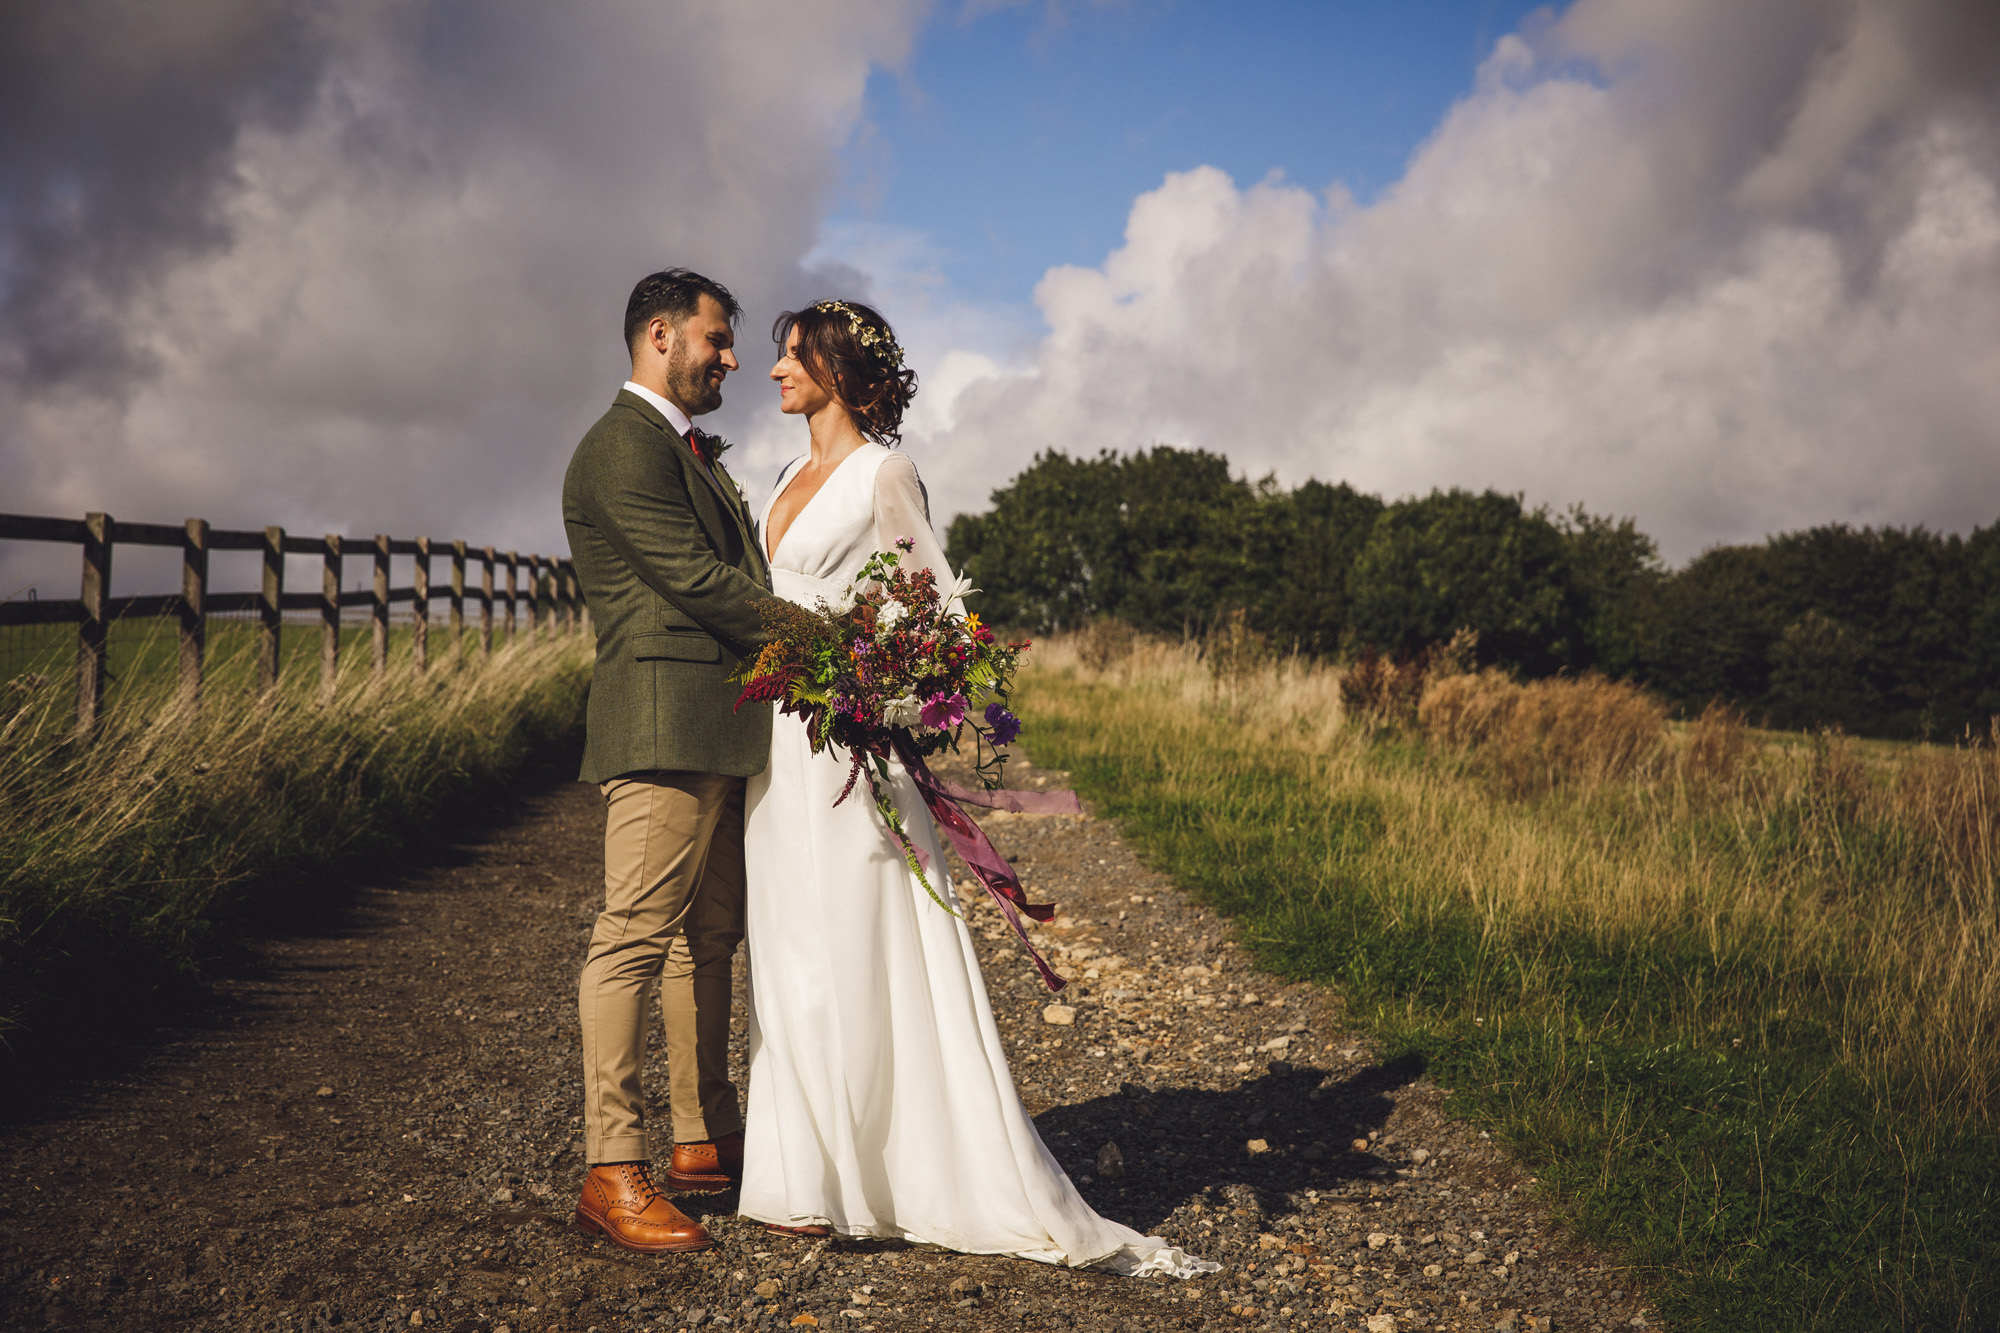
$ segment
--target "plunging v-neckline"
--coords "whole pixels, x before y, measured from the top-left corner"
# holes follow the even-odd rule
[[[789,491],[803,467],[791,475],[766,506],[764,525],[767,530],[765,540],[767,564],[775,567],[778,552],[811,507],[820,497],[838,474],[855,457],[868,448],[865,442],[853,449],[828,473],[819,486],[792,517],[782,535],[772,542],[768,531],[771,517],[777,505]]]

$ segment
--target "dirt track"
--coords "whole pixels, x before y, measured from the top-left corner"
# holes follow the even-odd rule
[[[590,1331],[813,1326],[852,1329],[1452,1328],[1625,1328],[1650,1318],[1622,1276],[1556,1240],[1521,1178],[1478,1133],[1442,1120],[1439,1093],[1411,1071],[1378,1067],[1341,1026],[1336,1002],[1306,987],[1282,987],[1244,967],[1223,926],[1135,862],[1109,826],[1087,818],[992,815],[983,821],[1036,894],[1057,897],[1065,913],[1043,936],[1075,977],[1073,1023],[1048,1023],[1045,994],[988,912],[976,915],[983,960],[1022,1092],[1050,1145],[1100,1211],[1227,1265],[1201,1282],[1138,1281],[891,1244],[782,1242],[731,1216],[733,1197],[681,1200],[722,1242],[699,1258],[640,1259],[568,1229],[580,1168],[574,979],[600,891],[602,808],[593,789],[556,781],[527,796],[518,817],[427,867],[362,884],[331,926],[270,940],[116,1079],[59,1089],[28,1117],[0,1127],[0,1329]]]

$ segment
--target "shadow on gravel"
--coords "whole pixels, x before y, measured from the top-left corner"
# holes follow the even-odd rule
[[[1422,1061],[1410,1056],[1327,1083],[1328,1070],[1274,1061],[1267,1075],[1229,1091],[1125,1083],[1121,1094],[1054,1108],[1035,1118],[1044,1140],[1097,1211],[1146,1232],[1158,1226],[1178,1208],[1212,1191],[1244,1204],[1246,1189],[1264,1215],[1286,1211],[1285,1194],[1305,1188],[1334,1189],[1343,1181],[1388,1174],[1388,1164],[1375,1154],[1352,1151],[1350,1143],[1385,1124],[1394,1105],[1387,1094],[1421,1077]],[[1116,1144],[1124,1162],[1122,1176],[1097,1179],[1099,1155],[1107,1144]]]
[[[406,892],[422,888],[422,872],[452,869],[472,860],[477,842],[519,817],[527,800],[574,780],[574,764],[566,758],[523,769],[509,785],[458,804],[419,831],[400,830],[393,853],[355,856],[338,864],[243,885],[209,925],[209,949],[195,975],[165,969],[147,960],[73,950],[77,983],[34,1015],[32,1027],[6,1032],[0,1040],[0,1131],[11,1123],[40,1119],[97,1084],[131,1075],[152,1054],[162,1030],[240,1034],[264,1007],[252,998],[221,994],[216,982],[269,980],[281,968],[297,971],[298,965],[269,958],[256,946],[277,941],[340,938],[367,931],[372,923],[360,900],[369,889],[393,887]]]

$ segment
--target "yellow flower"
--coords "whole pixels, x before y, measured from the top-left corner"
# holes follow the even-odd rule
[[[981,624],[980,616],[976,613],[969,613],[966,618],[966,628],[968,633],[972,633],[977,631]]]

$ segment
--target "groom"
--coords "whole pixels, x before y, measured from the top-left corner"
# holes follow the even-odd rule
[[[691,419],[719,407],[724,377],[738,367],[732,348],[739,304],[721,284],[683,269],[669,269],[641,279],[628,300],[623,331],[631,356],[631,378],[578,446],[564,478],[563,520],[597,637],[581,780],[598,783],[607,803],[605,905],[593,931],[578,991],[583,1045],[586,1178],[575,1221],[632,1251],[659,1253],[709,1248],[708,1232],[669,1203],[654,1179],[641,1080],[649,987],[658,982],[667,1050],[673,1145],[666,1186],[684,1191],[724,1191],[741,1178],[743,1121],[727,1068],[732,957],[744,931],[743,780],[768,762],[772,720],[768,705],[734,710],[739,688],[728,677],[766,638],[758,608],[769,599],[769,576],[744,499],[715,457],[718,442],[692,427]]]

